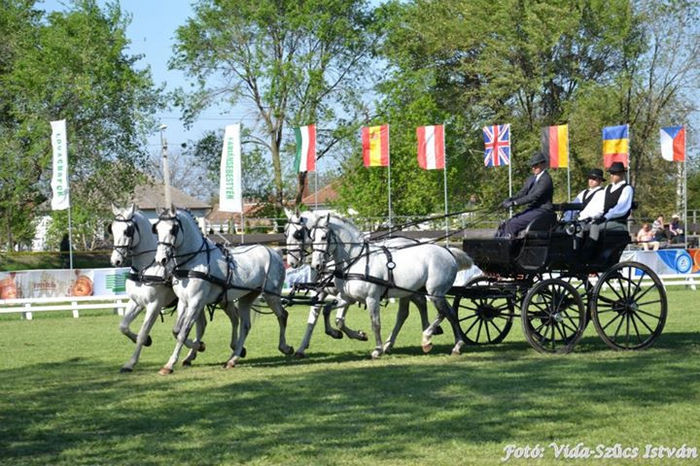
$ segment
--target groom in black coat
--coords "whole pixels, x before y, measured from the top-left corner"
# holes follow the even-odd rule
[[[513,196],[506,199],[501,206],[506,209],[516,206],[526,205],[526,209],[500,225],[495,236],[510,238],[515,237],[521,230],[525,229],[530,222],[539,217],[547,216],[554,219],[552,202],[553,194],[553,182],[546,169],[546,158],[541,152],[537,152],[531,158],[529,163],[533,174],[527,178],[521,190]]]

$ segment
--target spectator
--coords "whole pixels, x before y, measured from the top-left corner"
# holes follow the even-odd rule
[[[652,231],[654,236],[654,240],[660,242],[669,240],[669,234],[665,226],[664,219],[663,215],[659,215],[652,225]]]
[[[684,243],[685,241],[684,231],[680,222],[680,218],[678,214],[672,214],[672,220],[669,226],[669,232],[671,243],[675,244]]]
[[[637,235],[637,242],[640,243],[645,251],[649,251],[651,246],[653,251],[657,251],[660,247],[660,243],[654,240],[654,235],[651,228],[650,224],[645,222],[642,226]]]

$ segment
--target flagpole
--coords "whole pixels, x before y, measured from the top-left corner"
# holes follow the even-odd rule
[[[512,150],[511,152],[508,163],[508,167],[509,189],[509,198],[511,198],[513,194],[512,193],[512,161],[513,157]],[[512,219],[513,213],[513,209],[511,208],[513,207],[509,208],[509,215]]]
[[[318,210],[318,177],[317,172],[318,174],[317,168],[315,168],[314,171],[314,210]]]
[[[443,156],[444,160],[443,167],[443,174],[444,196],[445,225],[445,232],[446,236],[445,240],[446,246],[450,247],[449,246],[449,235],[448,212],[448,207],[447,184],[447,179],[446,175],[447,167],[447,158],[445,138],[445,128],[446,126],[443,122],[443,146],[445,149]]]
[[[387,124],[387,141],[388,153],[387,155],[389,159],[388,162],[388,203],[389,225],[389,236],[392,237],[391,230],[393,229],[393,225],[391,197],[391,170],[390,145],[389,128]]]
[[[569,129],[567,123],[567,190],[568,202],[571,203],[571,191],[570,170],[571,161],[570,144],[570,136]]]
[[[683,197],[684,219],[684,225],[683,223],[684,231],[684,248],[687,249],[688,247],[688,232],[687,209],[687,161],[688,157],[687,150],[687,139],[688,135],[686,130],[687,126],[685,124],[683,127],[684,134],[683,173]]]
[[[72,228],[71,211],[70,202],[69,200],[68,215],[68,219],[69,241],[69,266],[72,271],[73,268],[73,258],[72,235]]]

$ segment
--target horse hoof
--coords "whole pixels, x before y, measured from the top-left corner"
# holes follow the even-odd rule
[[[451,355],[453,356],[457,356],[461,355],[461,351],[458,349],[454,349],[451,351]]]
[[[280,352],[281,352],[286,355],[290,355],[294,353],[294,351],[293,347],[289,346],[285,347],[281,347],[279,348]]]
[[[174,372],[173,369],[167,368],[168,367],[164,367],[160,369],[158,373],[163,376],[172,374]]]
[[[134,370],[132,368],[128,367],[123,367],[120,369],[120,373],[130,373]]]
[[[381,354],[379,351],[376,350],[371,353],[371,358],[374,360],[376,360],[380,358]]]
[[[228,361],[224,366],[225,369],[230,369],[235,368],[236,364],[234,361]]]
[[[437,326],[433,332],[433,335],[440,335],[444,333],[444,331],[439,325],[438,328]]]
[[[192,362],[188,360],[184,360],[182,363],[182,366],[185,367],[190,367],[192,366]]]
[[[302,359],[306,358],[306,357],[305,353],[297,351],[297,352],[294,353],[294,357],[298,359]]]
[[[422,349],[424,353],[427,353],[431,351],[433,347],[433,345],[432,343],[422,344]]]
[[[366,333],[362,331],[358,331],[358,340],[363,341],[368,341],[368,337]]]
[[[146,340],[144,344],[144,346],[149,347],[152,345],[152,339],[150,335],[148,335]]]
[[[202,341],[200,341],[199,344],[197,351],[200,352],[205,352],[206,350],[206,344]]]
[[[343,336],[342,332],[335,330],[337,331],[331,332],[327,332],[327,335],[334,339],[342,339],[343,337]]]
[[[245,347],[243,347],[240,357],[243,358],[245,358],[247,354],[247,351]]]

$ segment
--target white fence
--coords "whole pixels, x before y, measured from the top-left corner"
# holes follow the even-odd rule
[[[129,299],[127,296],[95,296],[81,297],[59,298],[53,297],[9,299],[0,300],[0,314],[21,313],[24,318],[32,321],[34,312],[61,311],[72,311],[73,317],[78,319],[80,310],[97,309],[113,309],[120,315],[124,315],[124,310]]]

